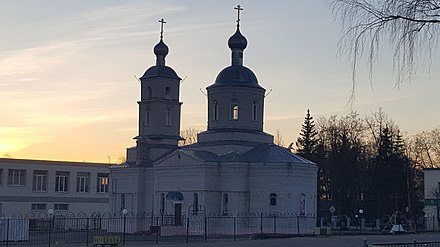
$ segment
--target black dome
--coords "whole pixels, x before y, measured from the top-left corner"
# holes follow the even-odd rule
[[[159,43],[155,45],[154,50],[154,54],[157,56],[166,56],[168,54],[169,50],[168,46],[164,43],[162,39],[161,39]]]
[[[237,28],[236,32],[230,37],[228,41],[228,45],[230,49],[239,49],[244,50],[247,46],[247,40],[240,32],[238,28]]]
[[[160,65],[156,65],[149,68],[140,79],[156,77],[164,77],[174,79],[181,79],[173,69],[167,66]]]
[[[251,70],[244,66],[230,66],[223,69],[218,75],[215,82],[212,86],[240,86],[255,87],[259,87],[258,80],[254,73]]]

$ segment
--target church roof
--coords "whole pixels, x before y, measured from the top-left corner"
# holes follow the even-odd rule
[[[220,72],[216,78],[215,83],[209,87],[222,86],[240,86],[253,87],[257,87],[261,88],[262,87],[258,84],[258,80],[254,73],[248,68],[244,66],[234,65],[225,68]]]
[[[291,151],[286,148],[273,144],[263,144],[243,154],[248,162],[282,162],[295,163],[314,164],[314,163],[298,155],[293,154]]]
[[[233,151],[218,155],[208,151],[195,150],[190,147],[185,147],[180,150],[196,158],[204,161],[219,162],[248,162],[259,163],[263,162],[268,163],[289,163],[304,164],[313,165],[316,164],[298,155],[293,154],[286,148],[273,144],[262,144],[245,153],[241,154],[234,152]]]
[[[157,77],[163,77],[167,78],[176,79],[180,80],[181,79],[173,69],[167,66],[163,65],[156,65],[149,68],[140,79],[143,79]]]

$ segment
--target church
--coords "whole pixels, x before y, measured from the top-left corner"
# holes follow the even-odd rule
[[[289,214],[299,216],[316,217],[317,189],[317,165],[295,154],[283,147],[275,145],[273,136],[263,131],[265,91],[253,71],[243,65],[244,51],[247,46],[247,40],[240,30],[240,6],[237,6],[238,16],[235,33],[228,39],[228,45],[231,51],[231,65],[220,71],[212,84],[207,87],[207,130],[198,134],[196,143],[179,147],[180,133],[181,105],[179,93],[181,79],[173,68],[166,65],[165,59],[169,51],[163,37],[163,19],[159,21],[161,25],[160,39],[154,48],[156,64],[147,69],[141,78],[141,88],[138,121],[138,134],[135,138],[137,146],[127,148],[127,160],[124,164],[112,166],[110,170],[111,187],[110,200],[110,207],[113,213],[118,214],[125,210],[134,215],[146,214],[183,216],[202,212],[206,215],[216,215],[225,216],[249,213],[266,213],[272,215]]]

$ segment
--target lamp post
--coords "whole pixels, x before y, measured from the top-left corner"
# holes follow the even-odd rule
[[[50,247],[51,245],[51,237],[53,225],[53,217],[54,211],[53,209],[49,209],[48,211],[49,217],[49,237],[48,246]]]
[[[125,241],[126,227],[126,215],[128,212],[128,210],[124,208],[122,211],[123,217],[123,221],[124,219],[123,224],[124,224],[123,227],[123,245],[125,245]]]
[[[361,222],[360,225],[360,231],[362,234],[362,230],[363,220],[364,220],[363,217],[364,210],[361,208],[360,210],[359,208],[360,222]]]
[[[356,221],[358,224],[359,226],[360,224],[358,218],[359,218],[358,214],[355,214]],[[356,229],[357,231],[357,226]]]

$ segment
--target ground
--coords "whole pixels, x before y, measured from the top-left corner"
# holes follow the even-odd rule
[[[260,247],[270,247],[274,246],[279,247],[323,247],[321,246],[330,247],[363,247],[364,241],[365,238],[369,244],[376,243],[399,243],[406,242],[404,243],[412,242],[415,240],[419,242],[428,241],[435,241],[440,242],[440,233],[423,233],[424,234],[390,235],[366,235],[344,236],[314,237],[299,237],[280,239],[250,240],[246,239],[240,239],[236,241],[228,240],[209,240],[207,243],[203,242],[195,242],[187,244],[185,242],[167,243],[161,243],[157,244],[153,242],[137,242],[128,241],[125,246],[130,247],[158,246],[167,247],[176,247],[180,246],[193,247]],[[77,246],[86,246],[84,245],[74,245]],[[62,245],[53,245],[57,247]],[[65,245],[68,246],[75,246],[73,245]]]

